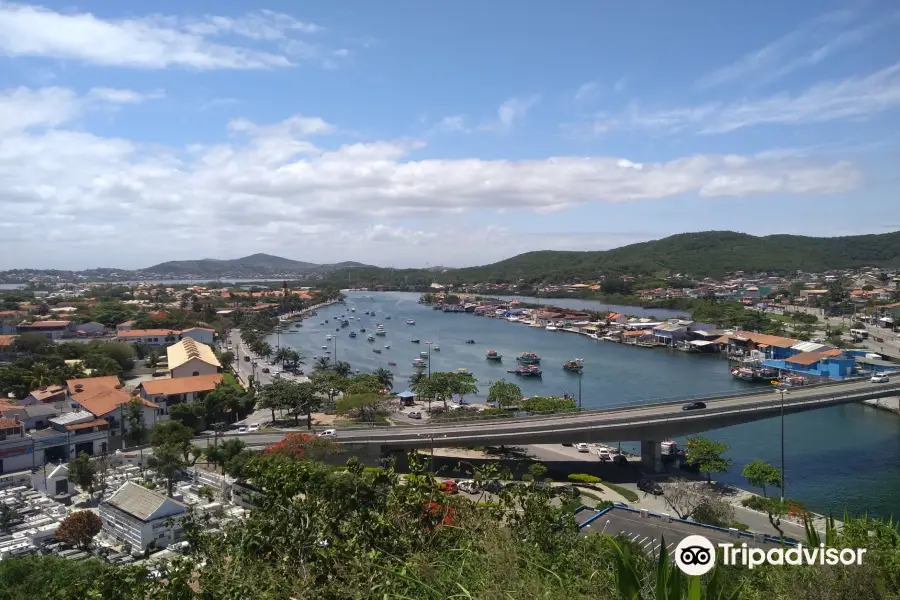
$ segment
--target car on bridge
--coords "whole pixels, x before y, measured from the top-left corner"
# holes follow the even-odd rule
[[[888,374],[876,374],[871,377],[870,382],[875,383],[888,383],[890,380]]]
[[[682,410],[685,411],[703,409],[707,408],[705,402],[695,401],[682,406]]]

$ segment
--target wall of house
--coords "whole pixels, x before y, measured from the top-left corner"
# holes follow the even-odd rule
[[[214,334],[212,331],[200,330],[190,330],[182,333],[181,338],[191,338],[197,342],[206,344],[212,346],[214,343]]]
[[[218,368],[203,361],[195,358],[180,366],[171,370],[172,376],[173,378],[182,377],[188,377],[198,375],[214,374],[218,372]]]
[[[10,436],[5,440],[0,442],[0,461],[2,461],[2,468],[0,468],[0,472],[5,473],[15,472],[33,468],[35,465],[35,457],[31,439],[29,436],[17,437]]]
[[[99,509],[103,530],[117,539],[131,544],[133,550],[144,551],[153,541],[156,548],[163,548],[177,541],[183,537],[183,530],[181,526],[181,516],[165,517],[154,521],[144,522],[114,507],[104,503],[100,505]],[[171,526],[167,523],[170,518],[172,522]]]

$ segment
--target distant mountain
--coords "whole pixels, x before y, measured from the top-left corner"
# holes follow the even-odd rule
[[[872,235],[825,238],[789,235],[773,235],[761,237],[728,231],[708,231],[675,235],[657,240],[630,245],[606,251],[538,251],[521,254],[494,264],[448,271],[437,278],[444,282],[511,282],[521,278],[530,281],[554,280],[563,281],[575,278],[592,279],[601,274],[659,275],[688,274],[696,277],[711,276],[715,277],[740,270],[747,272],[769,271],[783,273],[798,271],[817,272],[866,266],[900,267],[900,232]]]
[[[240,258],[224,260],[218,259],[207,259],[164,262],[138,271],[145,275],[153,275],[177,277],[211,278],[224,277],[289,276],[320,274],[326,274],[336,270],[354,267],[368,267],[362,263],[346,262],[334,264],[320,264],[293,260],[268,254],[259,253]]]

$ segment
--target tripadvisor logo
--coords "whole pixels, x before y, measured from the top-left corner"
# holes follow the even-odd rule
[[[715,545],[706,537],[698,535],[692,535],[685,538],[677,545],[674,554],[676,564],[681,571],[688,575],[697,576],[703,575],[714,568],[717,558],[716,547],[722,549],[721,559],[724,566],[742,565],[752,569],[763,564],[778,565],[861,565],[863,556],[866,552],[866,548],[848,549],[826,548],[824,543],[816,547],[807,547],[800,545],[790,548],[777,547],[766,550],[742,544],[722,543]]]

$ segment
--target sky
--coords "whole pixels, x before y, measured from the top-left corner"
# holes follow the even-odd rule
[[[204,1],[12,3],[0,1],[0,268],[141,268],[166,260],[237,257],[259,252],[319,263],[354,261],[393,267],[482,265],[526,251],[605,249],[688,231],[717,230],[835,236],[900,230],[900,6],[894,0],[710,2],[568,0],[564,3],[513,0],[289,2]]]

